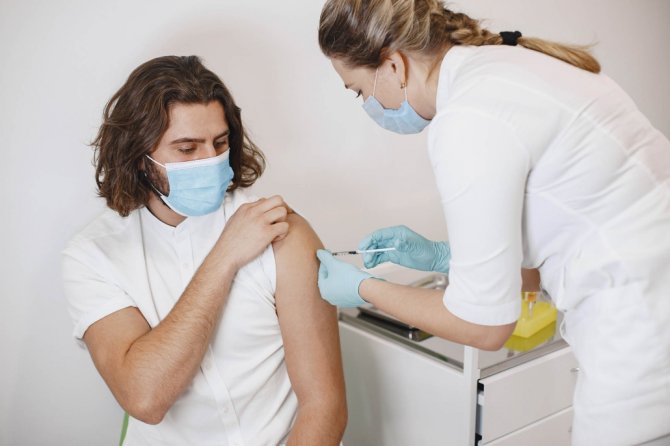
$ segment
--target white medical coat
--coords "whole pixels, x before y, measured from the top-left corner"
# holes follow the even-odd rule
[[[574,444],[633,444],[670,433],[670,143],[639,111],[631,99],[607,76],[593,74],[537,52],[514,46],[453,47],[446,55],[440,68],[436,114],[429,128],[429,153],[443,204],[452,252],[449,286],[444,296],[445,306],[458,317],[477,324],[496,325],[514,322],[520,314],[520,267],[540,268],[543,284],[559,309],[566,312],[566,338],[573,347],[582,369],[575,398]]]

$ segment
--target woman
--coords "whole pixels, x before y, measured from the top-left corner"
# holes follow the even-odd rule
[[[485,349],[499,349],[512,332],[520,311],[520,268],[540,268],[544,287],[565,316],[563,331],[579,362],[581,370],[574,398],[574,445],[635,444],[652,441],[670,443],[670,219],[670,142],[646,120],[626,94],[610,79],[599,73],[599,63],[583,49],[522,36],[520,32],[493,34],[465,14],[452,12],[437,0],[329,0],[321,11],[319,44],[348,88],[364,98],[363,108],[380,126],[399,133],[417,133],[429,125],[428,149],[444,207],[450,243],[428,241],[404,226],[378,230],[362,241],[360,249],[393,247],[397,250],[365,257],[366,268],[388,261],[416,269],[448,272],[450,284],[444,295],[434,290],[413,289],[378,280],[352,266],[335,260],[327,251],[319,251],[321,293],[332,304],[352,307],[367,301],[399,319],[444,338]]]

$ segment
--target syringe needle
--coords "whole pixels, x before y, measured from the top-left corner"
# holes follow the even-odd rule
[[[385,252],[397,250],[394,246],[389,248],[383,248],[364,250],[355,250],[345,251],[333,252],[332,254],[333,256],[344,255],[351,255],[371,253]]]

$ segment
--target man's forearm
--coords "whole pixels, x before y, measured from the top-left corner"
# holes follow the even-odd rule
[[[128,398],[135,403],[148,422],[159,422],[170,407],[192,380],[201,363],[221,314],[222,309],[229,293],[236,270],[210,254],[203,263],[182,295],[168,315],[153,329],[135,341],[127,352],[124,363],[125,389],[129,393]]]
[[[326,402],[302,405],[299,408],[297,418],[287,442],[287,446],[305,446],[318,444],[324,446],[339,445],[346,425],[347,418],[346,407],[346,403],[341,404],[337,404],[337,399],[333,398],[333,405]]]

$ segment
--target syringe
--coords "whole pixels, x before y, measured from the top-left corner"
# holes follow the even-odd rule
[[[333,256],[346,255],[351,255],[371,253],[386,252],[391,251],[395,251],[396,249],[395,247],[392,247],[388,248],[383,248],[364,250],[355,250],[345,251],[333,252],[332,254]]]

